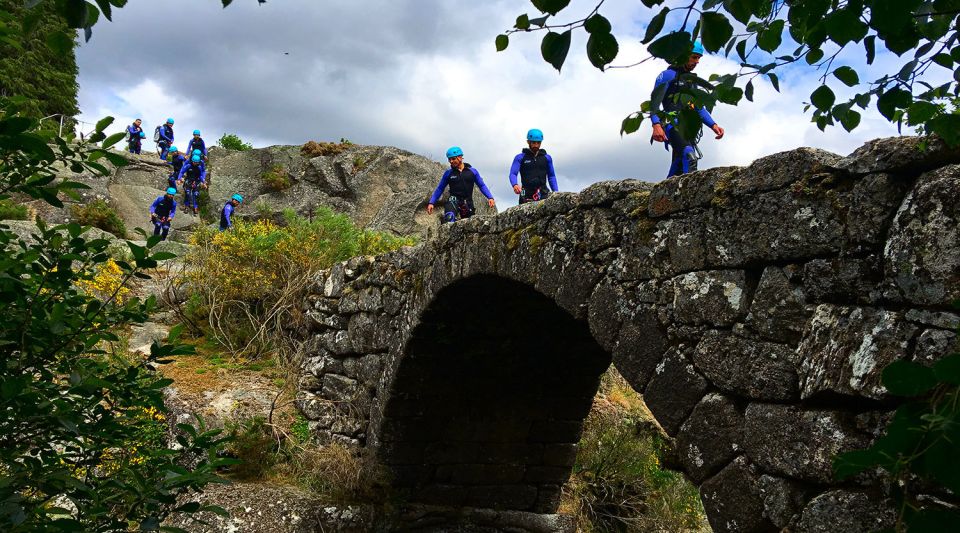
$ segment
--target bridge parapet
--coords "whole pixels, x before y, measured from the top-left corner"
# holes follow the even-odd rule
[[[306,305],[305,361],[298,404],[320,439],[368,448],[394,472],[396,483],[425,502],[548,512],[556,509],[559,487],[570,473],[580,429],[599,376],[610,360],[644,399],[656,419],[677,442],[682,470],[699,485],[712,526],[719,531],[812,530],[839,518],[821,510],[840,509],[849,530],[876,528],[891,515],[870,478],[839,486],[830,476],[832,455],[869,444],[897,405],[878,381],[883,366],[899,358],[932,363],[956,342],[953,328],[960,319],[950,305],[960,293],[960,154],[935,142],[924,153],[913,138],[875,140],[845,159],[819,150],[800,149],[763,158],[748,167],[710,169],[654,184],[631,180],[595,184],[578,194],[559,193],[542,202],[445,226],[434,240],[383,256],[352,259],[320,275]]]

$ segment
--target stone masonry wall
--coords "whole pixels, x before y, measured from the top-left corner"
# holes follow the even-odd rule
[[[883,366],[900,358],[932,364],[956,343],[954,328],[960,319],[950,304],[960,298],[960,155],[935,142],[924,152],[915,138],[875,140],[847,157],[804,148],[763,158],[744,168],[714,168],[652,184],[632,180],[598,183],[577,194],[564,193],[490,217],[479,217],[442,228],[437,239],[381,257],[356,258],[321,275],[304,308],[309,323],[302,332],[305,360],[298,404],[320,439],[367,448],[387,466],[403,463],[395,451],[404,427],[431,431],[430,420],[398,406],[428,400],[417,388],[438,379],[411,346],[421,320],[437,306],[436,295],[474,279],[495,284],[498,278],[530,288],[585,326],[677,443],[681,469],[698,485],[712,526],[716,531],[862,531],[880,528],[892,518],[880,484],[870,475],[842,485],[832,481],[831,459],[836,453],[869,445],[897,405],[878,380]],[[543,448],[476,466],[477,457],[457,457],[446,488],[467,487],[457,504],[550,512],[557,498],[530,476],[551,466],[552,484],[569,474],[575,448],[562,447],[551,456]],[[584,411],[572,426],[568,415],[517,427],[510,444],[518,449],[559,428],[573,428],[560,442],[575,443]],[[413,462],[437,461],[425,442]],[[518,497],[485,498],[483,487]],[[415,367],[423,379],[397,379]],[[436,498],[414,489],[414,498],[436,502]],[[508,337],[501,324],[490,323],[489,330]],[[534,372],[523,379],[533,383],[542,378]],[[426,404],[419,412],[441,412]],[[543,364],[545,380],[554,365]]]

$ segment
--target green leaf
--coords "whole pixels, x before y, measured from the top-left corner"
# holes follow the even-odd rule
[[[937,362],[933,367],[934,372],[938,380],[942,382],[954,385],[960,385],[960,354],[955,353],[948,356]]]
[[[97,122],[95,126],[95,130],[101,132],[111,125],[114,121],[114,118],[110,116],[107,116]]]
[[[820,61],[823,57],[824,53],[821,49],[817,48],[811,48],[807,53],[805,59],[808,64],[812,65]]]
[[[951,55],[946,53],[941,53],[936,55],[932,58],[935,63],[948,69],[952,70],[953,66],[953,59]]]
[[[544,16],[532,19],[529,20],[531,25],[535,25],[540,27],[544,27],[549,16],[550,15],[545,15],[547,16]]]
[[[619,51],[619,46],[615,37],[609,33],[594,33],[589,36],[586,48],[588,58],[593,65],[602,71],[609,64],[615,59]]]
[[[644,118],[643,113],[636,112],[623,119],[620,132],[621,136],[625,134],[631,134],[639,130]]]
[[[833,470],[835,479],[842,481],[865,471],[876,467],[884,463],[884,457],[879,452],[873,449],[866,449],[864,450],[856,450],[840,454],[833,459]]]
[[[747,0],[724,0],[723,3],[726,10],[733,15],[735,19],[744,24],[748,23],[751,17],[752,11]]]
[[[913,101],[911,93],[906,90],[898,88],[894,88],[885,92],[878,98],[877,107],[881,114],[889,120],[894,120],[894,116],[896,109],[903,109],[908,107]]]
[[[866,61],[868,65],[872,64],[875,58],[876,48],[875,43],[876,39],[876,35],[870,35],[864,39],[864,44],[866,55]]]
[[[900,360],[889,364],[882,372],[882,384],[893,395],[910,397],[920,395],[936,386],[937,382],[933,369],[912,362]]]
[[[530,26],[530,21],[528,15],[524,14],[518,16],[515,23],[515,28],[522,30],[528,30]]]
[[[46,36],[46,43],[51,50],[60,55],[65,55],[73,51],[74,43],[74,39],[65,32],[61,31],[55,31]]]
[[[125,132],[120,132],[112,135],[103,140],[101,144],[101,148],[107,149],[115,145],[122,140],[125,136]]]
[[[570,0],[531,0],[533,5],[539,10],[544,13],[548,13],[551,15],[555,15],[569,5]]]
[[[778,19],[771,22],[768,27],[759,32],[757,36],[757,45],[763,50],[772,53],[779,47],[782,41],[782,36],[785,20]]]
[[[606,18],[599,14],[595,14],[586,20],[584,24],[584,28],[588,33],[595,34],[593,33],[609,34],[612,29],[612,25]]]
[[[811,103],[817,108],[821,110],[829,110],[833,105],[836,99],[836,98],[832,90],[827,85],[820,85],[811,95]]]
[[[681,135],[686,139],[695,139],[702,127],[702,122],[696,109],[688,106],[682,106],[679,112],[677,127]]]
[[[87,20],[87,2],[80,0],[71,0],[66,2],[58,2],[57,5],[58,12],[63,16],[70,28],[78,29],[84,27]]]
[[[112,7],[109,0],[96,0],[96,2],[105,17],[108,21],[112,21]]]
[[[559,72],[567,56],[570,47],[571,39],[571,29],[559,34],[551,31],[546,34],[542,40],[541,47],[541,53],[544,60],[552,65]]]
[[[907,124],[913,126],[924,124],[936,115],[940,110],[939,106],[927,101],[915,101],[907,109]]]
[[[847,86],[851,87],[857,85],[859,82],[858,74],[854,69],[848,66],[842,66],[834,70],[833,75]]]
[[[754,88],[752,80],[747,82],[746,87],[745,85],[744,95],[747,100],[753,102]]]
[[[641,0],[641,1],[647,8],[651,8],[658,5],[662,4],[665,0]]]
[[[854,8],[855,4],[849,4],[848,8],[837,10],[830,14],[825,21],[825,26],[828,37],[840,46],[844,46],[850,42],[857,42],[864,38],[868,31],[868,26],[859,19],[862,14],[860,9]]]
[[[659,13],[652,18],[646,30],[642,44],[646,44],[655,38],[659,34],[663,27],[665,22],[665,19],[670,10],[670,7],[664,7]]]
[[[777,75],[771,72],[770,72],[766,74],[768,77],[774,89],[778,92],[780,91],[779,85],[779,81]]]
[[[861,118],[861,114],[858,112],[853,110],[849,110],[840,117],[840,122],[845,131],[849,132],[856,128],[860,124]]]
[[[228,7],[231,4],[233,0],[222,0],[223,9],[224,8]]]
[[[733,28],[726,16],[720,13],[714,12],[705,12],[701,14],[702,43],[706,51],[715,52],[721,49],[733,35]]]
[[[652,42],[648,47],[648,52],[655,57],[663,59],[672,64],[680,64],[686,61],[689,56],[692,49],[692,41],[688,32],[675,32],[663,36]]]
[[[509,37],[504,34],[499,34],[495,40],[496,49],[499,53],[504,50],[508,47],[509,43]]]

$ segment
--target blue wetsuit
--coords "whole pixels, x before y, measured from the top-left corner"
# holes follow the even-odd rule
[[[128,146],[129,152],[139,154],[141,153],[142,140],[140,135],[143,131],[141,127],[131,124],[126,130],[129,137]]]
[[[468,218],[473,215],[475,211],[472,197],[474,186],[478,186],[482,194],[489,199],[493,199],[493,195],[483,181],[478,171],[469,164],[464,164],[463,170],[449,168],[443,175],[429,202],[435,205],[449,184],[450,194],[444,208],[444,222],[452,222],[460,218]]]
[[[548,196],[550,190],[557,193],[558,187],[552,158],[545,150],[540,149],[535,153],[525,147],[514,159],[510,171],[509,179],[512,186],[517,186],[519,173],[521,189],[519,203],[523,204],[529,202],[543,200]],[[549,190],[546,188],[549,181]]]
[[[671,122],[665,126],[665,132],[668,138],[666,144],[672,148],[672,161],[667,177],[697,170],[697,155],[695,146],[698,139],[691,140],[685,139]],[[677,80],[680,71],[679,67],[671,66],[658,76],[654,87],[654,93],[660,85],[668,84],[662,103],[663,110],[667,112],[678,111],[681,104],[675,102],[674,97],[679,91],[681,82]],[[701,106],[697,111],[703,123],[712,129],[716,123],[706,108]],[[653,124],[661,124],[661,119],[654,113],[651,118]],[[661,109],[651,109],[655,113]]]
[[[220,226],[220,231],[224,231],[232,227],[232,222],[231,217],[234,211],[235,211],[235,207],[232,202],[228,200],[222,209],[221,213]]]
[[[194,209],[198,209],[198,200],[200,191],[199,186],[205,183],[205,170],[201,165],[190,163],[183,165],[178,178],[183,180],[184,184],[184,197],[186,206]]]
[[[179,178],[180,172],[187,163],[186,157],[178,153],[167,163],[173,167],[168,177],[168,187],[177,188],[177,181]]]
[[[160,159],[166,159],[169,147],[173,144],[174,138],[174,134],[172,126],[169,124],[164,124],[160,126],[159,134],[160,138],[157,145],[161,148]]]
[[[192,154],[194,149],[200,149],[202,156],[207,157],[207,151],[205,145],[205,143],[202,138],[194,137],[188,143],[186,154]]]
[[[154,235],[161,235],[161,239],[165,240],[169,232],[170,226],[175,215],[177,204],[173,197],[167,198],[167,195],[160,195],[153,203],[150,208],[151,220],[155,226]]]

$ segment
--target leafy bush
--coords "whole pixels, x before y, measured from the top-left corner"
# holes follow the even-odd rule
[[[309,141],[302,146],[301,150],[301,154],[305,157],[311,158],[321,156],[332,156],[337,155],[349,149],[355,145],[346,139],[341,139],[340,143],[323,142]]]
[[[7,199],[5,200],[0,200],[0,220],[28,220],[30,217],[30,213],[27,206],[14,202],[11,200]]]
[[[39,220],[35,241],[26,242],[10,231],[0,228],[0,259],[6,275],[0,289],[5,316],[0,323],[0,407],[0,530],[6,532],[155,530],[170,513],[200,511],[201,505],[189,501],[189,494],[218,479],[215,471],[231,462],[216,457],[224,441],[215,433],[180,424],[179,452],[166,448],[160,423],[165,412],[162,389],[170,383],[152,372],[149,366],[190,350],[177,342],[179,329],[172,330],[167,344],[154,343],[147,360],[129,359],[124,353],[107,351],[114,344],[123,344],[117,332],[144,321],[155,308],[155,300],[117,299],[123,287],[173,254],[151,252],[160,239],[151,237],[145,246],[128,243],[133,260],[110,263],[110,240],[85,238],[83,228],[77,223],[51,227]],[[108,150],[122,138],[122,133],[106,138],[103,132],[113,119],[100,120],[90,142],[104,141],[102,147],[69,144],[63,139],[37,134],[37,122],[21,117],[15,105],[0,99],[0,201],[9,194],[22,194],[63,208],[59,195],[87,187],[74,181],[55,179],[60,168],[105,175],[108,170],[95,159],[106,158],[114,165],[123,166],[126,159]],[[197,459],[189,470],[179,464],[185,455]],[[107,273],[110,284],[101,286],[98,277]]]
[[[251,150],[253,148],[252,144],[246,143],[237,135],[224,133],[218,141],[218,145],[223,148],[232,150],[243,151]]]
[[[199,295],[200,301],[194,305],[208,312],[208,333],[235,355],[248,354],[258,355],[272,349],[283,349],[285,338],[281,328],[291,326],[304,292],[314,274],[339,262],[358,255],[380,254],[415,242],[411,239],[357,228],[347,216],[335,214],[327,208],[320,208],[311,220],[299,217],[289,210],[284,212],[286,226],[278,225],[269,220],[260,220],[253,223],[238,221],[230,231],[224,232],[202,229],[194,233],[190,241],[197,246],[186,258],[190,269],[180,280],[186,292]]]
[[[267,171],[262,174],[261,178],[266,188],[271,191],[278,192],[288,189],[292,186],[292,182],[285,168],[279,164],[275,164]]]
[[[277,443],[263,416],[233,424],[230,430],[232,439],[227,452],[239,460],[239,463],[230,468],[230,473],[242,480],[260,479],[264,476],[277,460],[275,449]]]
[[[368,162],[362,155],[358,154],[353,158],[352,164],[354,172],[358,172],[363,170],[368,166]]]
[[[99,199],[85,205],[77,204],[72,207],[72,213],[75,220],[81,224],[98,228],[113,234],[121,238],[126,238],[126,228],[124,223],[115,210],[114,210],[105,200]]]
[[[882,371],[882,383],[891,394],[910,399],[898,408],[884,435],[867,449],[844,453],[834,459],[834,469],[837,479],[842,480],[879,467],[891,475],[888,481],[898,509],[895,531],[952,531],[960,521],[960,513],[957,508],[941,501],[944,494],[960,494],[960,409],[960,353],[952,353],[930,367],[907,361],[894,361]]]
[[[572,476],[564,488],[560,511],[575,515],[579,531],[667,531],[696,530],[703,526],[705,518],[697,489],[686,481],[680,474],[664,468],[661,463],[667,449],[666,441],[654,428],[640,398],[614,370],[603,378],[601,390],[585,423]]]

